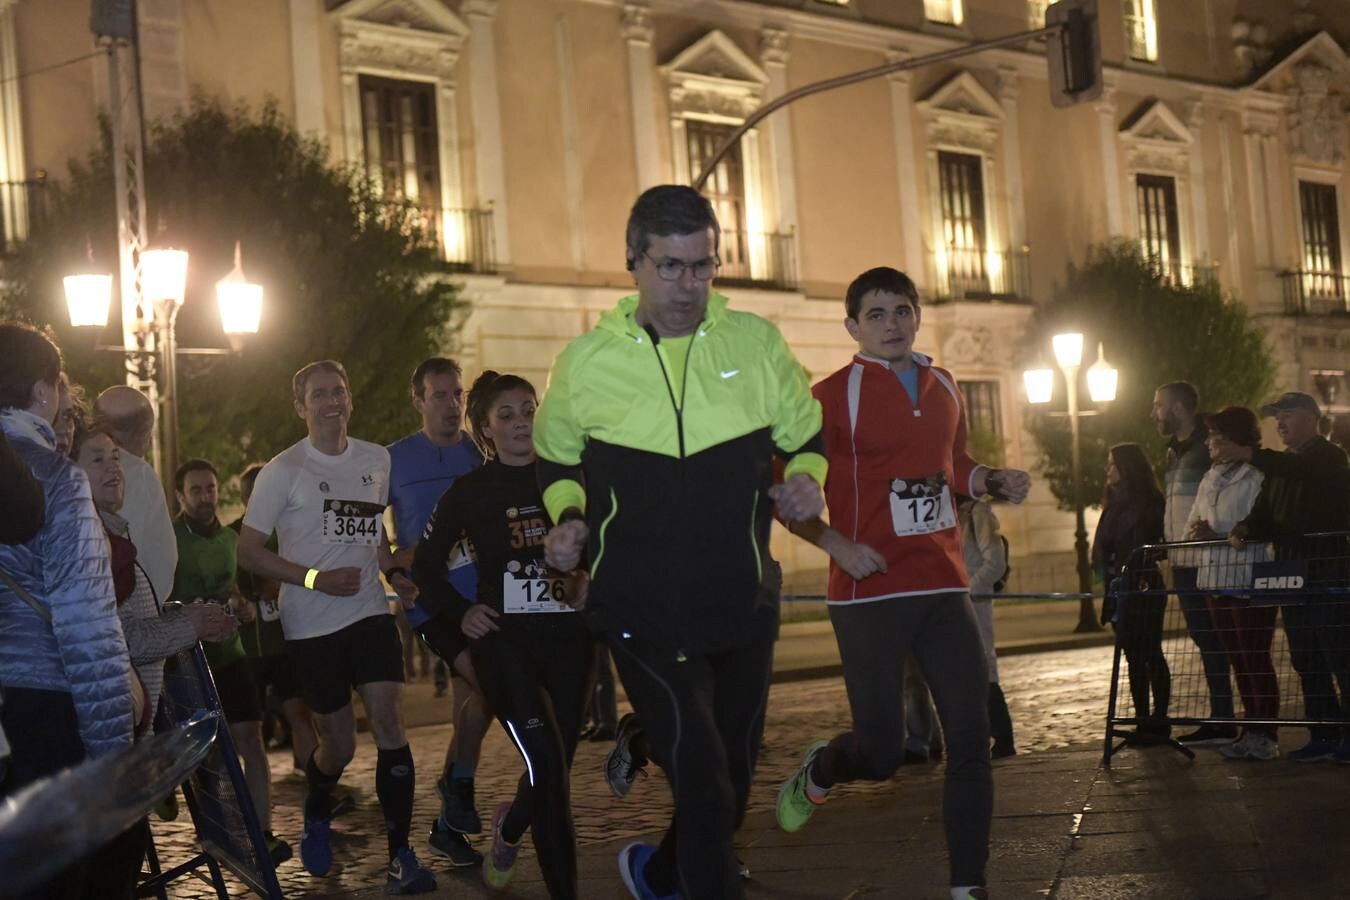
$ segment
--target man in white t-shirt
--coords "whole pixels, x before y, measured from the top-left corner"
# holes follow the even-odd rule
[[[120,450],[125,483],[125,499],[120,515],[127,520],[131,538],[137,549],[137,561],[144,568],[159,602],[167,601],[172,591],[178,556],[177,541],[161,480],[154,470],[143,458],[150,448],[155,424],[155,410],[146,395],[126,385],[109,387],[99,395],[94,404],[95,415],[105,426]]]
[[[386,825],[390,860],[386,890],[397,895],[435,890],[435,876],[420,865],[408,843],[415,783],[414,766],[401,715],[403,667],[400,639],[378,575],[394,567],[381,519],[388,499],[390,457],[384,447],[346,436],[353,405],[345,369],[335,361],[318,361],[301,368],[292,381],[294,408],[307,425],[308,436],[273,458],[259,473],[244,519],[238,546],[239,565],[258,575],[279,581],[282,626],[309,705],[315,714],[319,744],[306,766],[308,785],[300,858],[308,871],[321,877],[331,869],[332,855],[329,839],[333,788],[355,752],[355,715],[350,697],[353,687],[360,694],[377,748],[376,788]],[[407,605],[415,598],[416,588],[404,575],[391,573],[391,584]],[[275,530],[280,552],[266,549],[267,537]]]

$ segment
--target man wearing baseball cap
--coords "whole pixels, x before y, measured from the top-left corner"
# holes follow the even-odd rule
[[[1297,539],[1298,535],[1350,529],[1350,468],[1345,451],[1317,433],[1321,411],[1315,399],[1307,393],[1292,391],[1261,407],[1261,416],[1274,416],[1285,453],[1265,449],[1249,450],[1250,462],[1265,475],[1261,491],[1249,516],[1233,528],[1229,539],[1238,547],[1244,539],[1274,540],[1278,560],[1309,559],[1308,583],[1313,589],[1343,577],[1334,567],[1343,565],[1349,549],[1344,538]],[[1350,608],[1345,597],[1299,594],[1281,606],[1292,664],[1300,677],[1307,719],[1334,719],[1350,717]],[[1289,759],[1300,762],[1316,762],[1330,759],[1350,763],[1350,736],[1342,736],[1335,725],[1312,726],[1308,744],[1287,754]]]

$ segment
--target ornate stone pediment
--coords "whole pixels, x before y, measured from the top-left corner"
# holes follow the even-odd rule
[[[990,153],[997,142],[1004,115],[999,101],[969,71],[962,71],[947,79],[916,104],[927,123],[929,143],[973,148]]]
[[[1121,130],[1121,139],[1127,150],[1129,169],[1134,170],[1161,171],[1183,176],[1187,172],[1193,137],[1190,130],[1165,102],[1156,99],[1145,102],[1128,118]]]
[[[338,21],[340,63],[344,72],[366,70],[398,75],[432,77],[453,84],[459,49],[469,30],[462,20],[439,0],[350,0],[330,11],[329,16]]]
[[[1332,70],[1318,62],[1309,59],[1293,67],[1293,84],[1289,91],[1291,106],[1288,113],[1290,149],[1292,153],[1314,163],[1339,164],[1345,157],[1347,132],[1345,95],[1335,89]]]
[[[688,114],[709,114],[734,120],[742,120],[762,103],[768,78],[766,72],[722,32],[714,29],[660,68],[668,83],[671,113],[677,116]]]

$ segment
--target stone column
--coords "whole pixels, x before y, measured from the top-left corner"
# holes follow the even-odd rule
[[[320,30],[320,9],[318,0],[289,0],[291,58],[294,99],[294,122],[297,130],[305,135],[324,134],[324,109],[323,84],[319,50]]]
[[[623,9],[622,20],[623,34],[628,48],[628,77],[634,139],[636,171],[640,191],[663,183],[658,147],[658,134],[653,81],[654,64],[652,42],[654,31],[650,17],[650,11],[645,3],[626,3]]]
[[[1107,231],[1106,237],[1112,238],[1124,235],[1124,223],[1118,155],[1118,140],[1116,90],[1114,86],[1106,85],[1100,98],[1093,106],[1098,115],[1099,131],[1101,145],[1102,173],[1107,219],[1106,223]]]
[[[774,163],[775,181],[778,210],[776,229],[784,233],[794,230],[798,222],[794,155],[791,127],[791,107],[786,107],[770,116],[768,122]],[[768,77],[765,102],[787,93],[786,69],[789,57],[787,31],[768,25],[761,33],[761,62]]]
[[[496,256],[499,267],[509,269],[511,262],[507,200],[504,169],[504,144],[502,134],[495,43],[494,21],[498,10],[498,0],[464,0],[460,11],[468,20],[470,28],[470,61],[472,114],[474,130],[479,203],[492,205]]]
[[[915,151],[910,71],[901,71],[886,76],[890,87],[893,138],[895,143],[898,186],[898,207],[902,236],[902,266],[919,286],[935,287],[928,278],[923,249],[921,183]],[[887,62],[898,62],[910,55],[900,48],[887,54]]]

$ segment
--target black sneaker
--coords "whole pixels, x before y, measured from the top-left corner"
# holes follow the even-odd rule
[[[443,776],[436,781],[437,791],[443,803],[438,823],[447,829],[462,834],[480,834],[482,830],[481,818],[475,806],[473,778],[455,778],[448,784]]]
[[[274,868],[291,859],[293,855],[292,847],[285,841],[277,837],[270,831],[264,834],[270,858]]]
[[[427,845],[434,854],[446,858],[453,867],[470,867],[482,865],[482,854],[472,847],[465,836],[452,830],[440,828],[438,823],[430,830]]]
[[[1239,735],[1236,726],[1226,725],[1203,724],[1193,731],[1182,735],[1177,738],[1178,742],[1184,745],[1208,745],[1229,744],[1236,740]]]
[[[622,798],[629,792],[634,781],[643,770],[647,762],[645,758],[639,760],[634,754],[633,742],[642,732],[642,726],[634,713],[627,713],[620,720],[614,746],[606,757],[605,770],[605,779],[615,797]]]

